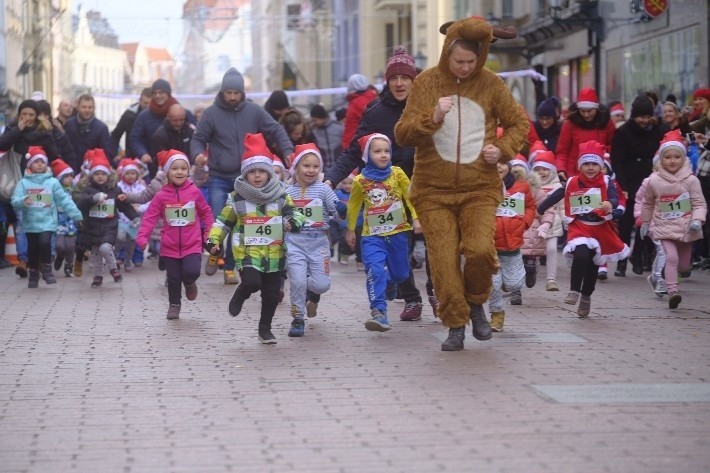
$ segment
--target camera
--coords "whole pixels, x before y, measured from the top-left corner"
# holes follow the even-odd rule
[[[690,133],[686,133],[686,138],[689,144],[694,143],[696,143],[695,133],[691,132]]]

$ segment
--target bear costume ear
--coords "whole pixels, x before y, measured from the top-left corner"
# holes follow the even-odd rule
[[[492,28],[493,37],[491,43],[495,42],[498,39],[512,39],[517,37],[517,29],[513,26],[508,25],[508,26],[499,27],[497,26]],[[455,22],[453,21],[449,21],[444,23],[440,26],[439,30],[441,34],[446,35],[450,26]]]
[[[440,26],[439,30],[441,34],[446,35],[447,33],[448,28],[455,22],[453,21],[449,21],[444,23]]]

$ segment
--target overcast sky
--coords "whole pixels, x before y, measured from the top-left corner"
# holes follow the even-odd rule
[[[182,0],[84,0],[74,3],[75,14],[78,10],[81,3],[89,9],[100,11],[118,35],[120,43],[133,42],[143,42],[146,46],[165,47],[175,54],[180,44],[182,37]]]

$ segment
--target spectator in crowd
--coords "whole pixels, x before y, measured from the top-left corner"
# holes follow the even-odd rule
[[[275,121],[279,121],[282,116],[287,110],[291,108],[287,94],[282,90],[274,90],[265,103],[264,108]]]
[[[118,153],[121,137],[125,134],[125,144],[124,148],[127,155],[131,149],[130,134],[137,116],[140,112],[149,106],[152,96],[152,89],[147,87],[142,90],[138,101],[125,110],[111,134],[112,143],[116,152],[115,165],[121,158]]]
[[[367,78],[361,74],[354,74],[347,80],[347,97],[348,105],[346,113],[342,143],[344,149],[350,146],[366,107],[371,102],[376,98],[378,94],[375,88],[371,86]]]
[[[549,98],[542,101],[538,107],[537,112],[537,119],[534,123],[534,128],[539,138],[545,145],[546,149],[555,153],[561,129],[561,125],[559,121],[559,116],[556,105],[556,98]]]
[[[187,121],[187,116],[186,109],[177,103],[170,107],[166,118],[161,126],[156,130],[151,139],[151,155],[157,157],[158,152],[165,150],[177,150],[189,157],[190,154],[190,144],[195,128],[195,126]],[[151,165],[153,167],[152,172],[156,172],[157,161],[153,161]]]
[[[60,102],[57,108],[57,113],[56,120],[64,127],[66,123],[70,118],[74,116],[75,112],[74,107],[70,101],[64,99],[60,101]]]
[[[109,131],[107,125],[95,116],[95,104],[94,97],[88,94],[85,94],[80,96],[77,102],[77,115],[68,120],[65,127],[66,133],[70,140],[75,153],[75,160],[72,162],[66,159],[65,160],[72,168],[75,174],[79,174],[83,158],[87,150],[99,148],[103,149],[109,160],[113,159],[115,150],[111,142]]]
[[[330,167],[340,155],[342,151],[342,144],[343,126],[339,123],[332,120],[322,105],[319,104],[312,107],[310,111],[312,131],[321,154],[323,161],[323,167],[322,172]]]

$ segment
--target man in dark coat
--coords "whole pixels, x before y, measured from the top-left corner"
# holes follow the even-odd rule
[[[156,130],[151,139],[151,154],[154,158],[152,165],[154,167],[157,165],[157,155],[159,151],[172,149],[179,150],[187,156],[190,156],[190,143],[196,126],[186,121],[186,110],[179,104],[174,104],[170,108],[167,116],[163,124]],[[151,171],[155,173],[155,168]]]
[[[120,144],[121,137],[125,134],[125,148],[127,156],[131,147],[130,134],[137,116],[140,112],[149,106],[152,96],[152,89],[147,87],[142,90],[139,101],[133,104],[125,110],[111,134],[111,140],[117,155]]]
[[[74,162],[68,162],[75,174],[79,173],[85,154],[87,150],[99,148],[104,150],[109,160],[113,159],[115,151],[111,143],[108,126],[103,122],[94,116],[95,104],[93,96],[85,94],[79,97],[77,105],[78,114],[67,121],[65,127],[65,131],[72,145],[75,154],[75,158]]]

